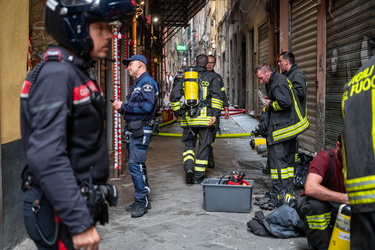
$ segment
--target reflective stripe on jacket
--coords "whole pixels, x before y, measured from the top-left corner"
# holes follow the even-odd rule
[[[283,75],[276,72],[272,72],[267,92],[268,96],[271,101],[270,106],[270,122],[269,126],[270,132],[269,141],[270,145],[294,138],[309,128],[309,123],[306,116],[305,117],[301,114],[300,103],[293,90],[293,83]]]
[[[370,60],[359,69],[350,82],[345,85],[342,100],[343,124],[343,161],[346,190],[348,194],[352,212],[356,213],[375,212],[375,55]]]

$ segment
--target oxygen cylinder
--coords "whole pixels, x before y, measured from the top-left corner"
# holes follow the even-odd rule
[[[267,151],[267,145],[265,144],[260,144],[255,147],[255,148],[258,153],[262,153]]]
[[[257,147],[255,146],[266,144],[266,138],[253,138],[252,140],[251,138],[250,145],[253,149]]]
[[[328,250],[349,250],[350,248],[350,222],[351,210],[349,205],[343,204],[339,207],[339,209],[334,228],[332,233]]]
[[[193,107],[197,105],[199,100],[199,91],[198,76],[198,72],[197,72],[195,67],[190,67],[185,71],[184,76],[184,90],[185,104],[190,107]]]

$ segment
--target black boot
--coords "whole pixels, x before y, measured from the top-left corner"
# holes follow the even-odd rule
[[[201,184],[204,179],[206,178],[205,173],[206,172],[202,172],[194,171],[194,184]]]

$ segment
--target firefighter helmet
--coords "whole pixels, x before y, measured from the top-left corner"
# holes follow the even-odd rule
[[[90,36],[88,28],[91,22],[106,21],[110,22],[118,20],[121,21],[131,16],[135,8],[136,4],[134,0],[47,0],[46,4],[44,21],[46,32],[50,34],[58,43],[81,56],[86,56],[93,47],[93,42]]]

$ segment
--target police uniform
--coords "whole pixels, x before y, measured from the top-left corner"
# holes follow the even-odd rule
[[[375,249],[375,240],[373,236],[375,235],[375,165],[375,134],[374,136],[375,126],[374,120],[375,114],[375,100],[374,96],[375,76],[375,55],[370,60],[365,63],[356,73],[349,83],[344,86],[344,91],[342,99],[343,123],[343,143],[345,183],[350,203],[351,211],[352,212],[350,233],[351,249]]]
[[[307,118],[302,116],[301,110],[298,98],[295,96],[292,83],[283,75],[275,71],[270,76],[270,82],[266,85],[268,98],[272,101],[269,104],[268,142],[269,146],[268,151],[268,158],[270,166],[271,178],[274,188],[278,192],[293,188],[294,169],[292,165],[294,161],[294,157],[296,141],[296,137],[301,133],[308,129],[309,125]]]
[[[122,103],[121,108],[123,113],[123,117],[126,122],[124,130],[126,135],[129,130],[128,136],[129,136],[128,146],[129,152],[129,160],[128,165],[130,174],[131,174],[135,190],[134,196],[136,204],[146,207],[149,207],[149,195],[150,191],[145,163],[146,159],[148,146],[151,140],[153,121],[157,107],[158,85],[150,75],[146,72],[143,72],[135,81],[130,94],[126,97],[126,102]]]
[[[47,240],[52,240],[55,231],[55,212],[67,227],[71,234],[79,234],[88,229],[94,222],[87,207],[85,198],[81,195],[79,185],[90,180],[97,185],[105,184],[109,175],[109,161],[107,144],[104,131],[104,123],[105,111],[101,88],[89,74],[91,66],[88,62],[74,56],[61,47],[53,46],[45,52],[45,61],[43,61],[30,71],[23,85],[21,95],[21,125],[22,139],[31,180],[31,185],[25,189],[24,206],[25,225],[30,237],[38,244],[45,244],[36,230],[36,222],[40,227]],[[39,195],[40,199],[40,213],[37,215],[32,208],[33,202]]]
[[[187,179],[187,183],[200,183],[205,177],[205,172],[208,162],[209,152],[209,148],[213,141],[216,130],[215,126],[207,126],[214,115],[218,120],[220,117],[221,111],[223,104],[219,79],[217,74],[206,70],[206,68],[202,66],[196,66],[200,80],[200,90],[199,97],[200,101],[198,114],[195,116],[189,116],[189,113],[186,107],[180,105],[180,100],[183,95],[184,97],[183,83],[179,83],[172,91],[171,96],[171,102],[172,108],[176,117],[182,117],[181,121],[181,125],[183,129],[182,141],[185,145],[185,149],[183,153],[184,170],[188,173],[194,172],[193,180]],[[198,133],[199,135],[199,147],[195,156],[195,147]]]

